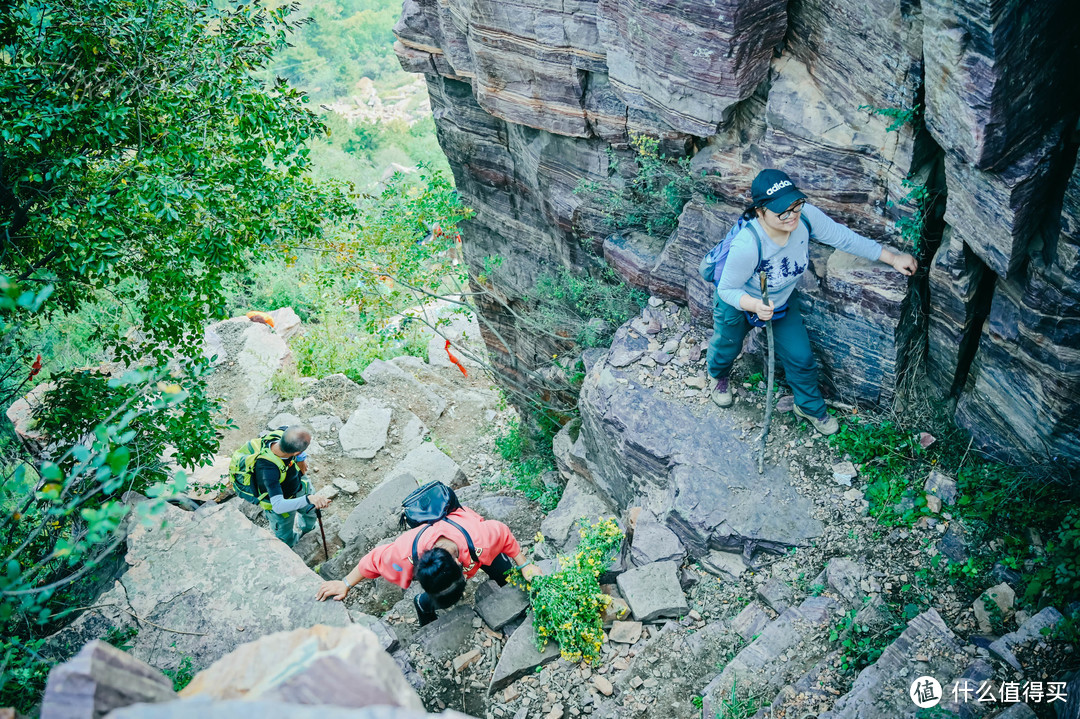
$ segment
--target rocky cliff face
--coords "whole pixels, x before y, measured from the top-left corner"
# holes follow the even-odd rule
[[[529,384],[531,370],[566,345],[524,329],[518,320],[537,275],[558,265],[589,271],[601,255],[630,281],[656,295],[689,305],[698,321],[708,323],[711,289],[696,276],[698,260],[722,235],[746,201],[751,178],[762,167],[782,167],[832,216],[866,235],[919,255],[925,270],[910,281],[885,268],[818,246],[802,283],[808,325],[833,396],[881,405],[891,401],[904,374],[923,361],[937,394],[956,402],[956,418],[982,446],[1008,458],[1080,462],[1080,378],[1077,238],[1076,100],[1059,86],[1077,55],[1067,3],[975,0],[733,0],[681,2],[405,0],[395,46],[405,69],[426,75],[439,135],[461,193],[477,213],[465,235],[466,258],[500,302],[484,302],[489,350],[508,377]],[[586,198],[574,192],[583,180],[617,187],[635,134],[653,136],[670,156],[691,156],[695,175],[704,175],[712,197],[697,195],[684,207],[676,232],[664,237],[604,238]],[[919,236],[898,231],[895,223],[921,210],[927,221]],[[925,107],[923,116],[901,126],[895,112],[917,107]],[[484,258],[498,255],[505,261],[494,272]]]

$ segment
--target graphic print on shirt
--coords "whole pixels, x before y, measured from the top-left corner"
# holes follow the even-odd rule
[[[780,260],[777,267],[770,258],[765,260],[760,264],[760,271],[765,271],[770,289],[783,287],[790,284],[800,276],[807,268],[807,264],[801,264],[785,255]]]

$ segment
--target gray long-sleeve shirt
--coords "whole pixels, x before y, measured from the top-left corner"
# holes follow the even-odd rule
[[[770,300],[776,308],[788,301],[800,276],[808,267],[809,244],[810,234],[801,220],[784,246],[776,245],[756,218],[751,221],[760,236],[763,256],[762,269],[766,272]],[[750,229],[745,228],[733,239],[722,275],[717,287],[718,296],[729,305],[739,308],[739,301],[744,293],[761,300],[760,281],[755,271],[759,261],[757,243]],[[814,240],[875,262],[881,257],[882,245],[861,235],[834,221],[813,205],[806,203],[802,211],[813,230]]]

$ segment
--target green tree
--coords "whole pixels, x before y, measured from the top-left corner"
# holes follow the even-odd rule
[[[321,134],[323,126],[298,92],[279,79],[268,85],[254,78],[292,29],[292,4],[271,10],[254,3],[219,10],[200,0],[46,0],[40,3],[16,2],[0,23],[0,138],[4,143],[0,169],[0,234],[5,242],[0,269],[21,282],[51,284],[57,289],[48,309],[75,310],[91,290],[107,286],[141,310],[143,343],[116,343],[122,360],[152,354],[161,358],[173,347],[196,347],[204,318],[221,312],[223,276],[250,266],[253,251],[290,254],[296,242],[321,235],[325,219],[350,215],[349,198],[333,186],[315,186],[308,177],[307,141]]]
[[[106,293],[131,308],[135,331],[104,338],[119,362],[144,369],[113,378],[84,370],[52,375],[59,387],[35,418],[54,443],[49,460],[36,468],[11,456],[0,457],[0,704],[29,709],[44,678],[42,638],[75,601],[77,583],[113,552],[123,538],[129,511],[118,499],[128,489],[160,495],[167,473],[160,460],[168,444],[180,466],[193,466],[216,450],[215,399],[206,396],[201,341],[205,321],[224,313],[226,278],[269,256],[294,258],[298,246],[349,231],[356,200],[338,186],[310,180],[307,143],[324,132],[322,123],[305,105],[305,97],[282,81],[264,82],[257,75],[295,27],[293,5],[269,9],[254,3],[220,9],[199,0],[7,0],[0,15],[0,397],[4,406],[31,385],[44,363],[26,330],[62,313],[76,312]]]

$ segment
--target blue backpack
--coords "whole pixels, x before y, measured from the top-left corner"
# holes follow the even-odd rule
[[[745,219],[741,214],[737,221],[730,229],[724,237],[703,259],[699,267],[699,271],[703,279],[712,283],[714,287],[718,285],[723,272],[733,239],[742,229],[749,227],[757,243],[760,267],[761,247],[761,239],[751,220]],[[800,214],[800,218],[812,237],[813,234],[811,226],[805,215]]]

